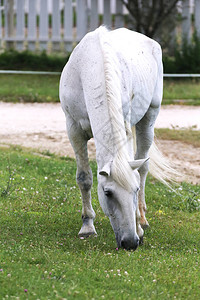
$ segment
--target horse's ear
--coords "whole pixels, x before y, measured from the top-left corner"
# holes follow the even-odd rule
[[[140,159],[129,162],[130,167],[131,165],[132,170],[139,169],[143,164],[149,160],[149,158],[144,158],[146,159]]]
[[[112,162],[109,162],[105,164],[103,168],[99,171],[99,174],[105,176],[110,176],[111,170],[111,166]]]

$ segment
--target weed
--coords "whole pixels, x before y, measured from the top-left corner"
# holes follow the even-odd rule
[[[192,190],[190,190],[187,192],[190,194],[186,196],[184,200],[183,198],[183,203],[185,206],[186,210],[190,211],[188,212],[200,211],[200,194]]]
[[[11,195],[13,182],[15,178],[14,177],[15,170],[12,171],[11,169],[9,160],[8,159],[8,164],[7,168],[8,172],[8,178],[7,183],[5,188],[0,188],[2,189],[1,193],[1,197],[5,197],[9,195],[10,193]]]

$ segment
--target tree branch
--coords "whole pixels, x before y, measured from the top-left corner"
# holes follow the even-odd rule
[[[136,30],[144,33],[150,37],[153,37],[160,27],[161,25],[172,12],[176,5],[179,0],[170,0],[166,1],[162,0],[152,0],[152,5],[150,5],[150,0],[143,0],[145,1],[137,0],[121,0],[135,21],[136,25]]]

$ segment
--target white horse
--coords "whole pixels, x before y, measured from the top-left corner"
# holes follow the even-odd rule
[[[105,27],[101,27],[86,35],[74,50],[62,73],[60,81],[60,100],[66,116],[67,129],[70,141],[75,153],[77,164],[77,180],[82,196],[82,216],[83,224],[78,236],[88,236],[96,233],[93,222],[95,215],[91,202],[92,173],[89,165],[87,149],[87,141],[94,136],[96,148],[96,156],[98,168],[98,196],[100,204],[104,212],[109,218],[114,231],[118,247],[135,250],[143,239],[144,228],[149,225],[145,217],[146,206],[145,201],[145,182],[148,171],[148,154],[154,138],[154,124],[161,105],[163,85],[163,72],[161,48],[157,42],[141,34],[123,28],[112,31],[108,31]],[[165,172],[166,168],[156,150],[154,146],[152,151],[154,155],[152,160],[154,167],[154,174],[162,181],[166,180]],[[136,144],[133,143],[136,132]]]

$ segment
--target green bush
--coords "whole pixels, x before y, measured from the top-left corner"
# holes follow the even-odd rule
[[[191,44],[188,44],[187,41],[184,41],[181,51],[176,51],[175,56],[175,62],[177,66],[178,72],[195,73],[200,73],[200,39],[196,36],[198,35],[194,34],[193,39]]]
[[[167,56],[163,56],[163,61],[164,73],[177,73],[177,70],[175,62],[175,58],[173,57]]]
[[[196,73],[200,73],[200,38],[198,38],[196,33],[194,33],[193,38],[190,44],[185,40],[182,45],[181,47],[176,47],[175,53],[174,57],[169,57],[165,56],[163,59],[164,67],[164,72],[167,73]]]
[[[15,51],[11,50],[13,51],[8,51],[1,54],[0,55],[0,69],[3,70],[22,70],[43,71],[56,71],[60,72],[63,68],[67,61],[69,57],[69,56],[65,57],[57,56],[50,56],[43,52],[40,54],[34,54],[28,51],[19,52]]]

